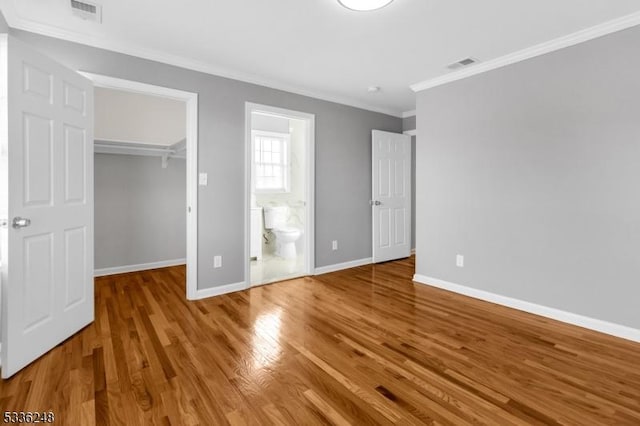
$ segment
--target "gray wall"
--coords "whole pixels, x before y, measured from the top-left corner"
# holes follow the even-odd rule
[[[403,131],[406,130],[411,130],[416,129],[416,116],[412,116],[410,117],[406,117],[402,119],[403,125]]]
[[[411,198],[412,207],[411,226],[411,248],[416,249],[416,184],[415,186],[416,178],[416,136],[411,136],[411,151],[412,155],[411,174],[412,191]],[[412,130],[416,130],[416,115],[411,117],[403,118],[403,131]]]
[[[419,93],[417,99],[419,141],[417,147],[417,273],[423,275],[631,327],[640,329],[640,200],[638,196],[640,168],[640,26],[556,52]],[[455,255],[465,255],[465,268],[455,267]]]
[[[133,265],[186,258],[186,161],[178,159],[170,159],[167,168],[162,168],[160,158],[146,156],[95,154],[95,269]]]
[[[9,28],[2,12],[0,10],[0,33],[7,33],[9,30]]]
[[[246,101],[270,105],[316,114],[316,267],[371,257],[371,212],[368,202],[371,191],[371,129],[400,132],[403,121],[399,118],[188,70],[151,61],[16,30],[12,34],[71,68],[199,93],[199,170],[209,174],[209,186],[199,188],[198,283],[199,289],[244,281],[244,107]],[[214,255],[223,255],[223,268],[212,269]],[[334,238],[340,242],[338,251],[331,251],[331,242]]]

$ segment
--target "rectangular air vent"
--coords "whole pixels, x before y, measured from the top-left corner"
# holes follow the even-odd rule
[[[101,23],[102,19],[102,6],[95,3],[90,2],[86,1],[70,0],[71,7],[73,14],[83,19]]]
[[[453,63],[447,66],[448,69],[452,70],[456,70],[473,64],[478,62],[478,60],[474,58],[466,58],[459,61]]]

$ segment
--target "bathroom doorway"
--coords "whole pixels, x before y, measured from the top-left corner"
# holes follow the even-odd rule
[[[314,220],[313,216],[314,184],[314,135],[315,115],[269,106],[246,103],[246,191],[245,228],[246,232],[245,251],[246,266],[245,277],[247,287],[262,285],[312,274],[314,266]]]

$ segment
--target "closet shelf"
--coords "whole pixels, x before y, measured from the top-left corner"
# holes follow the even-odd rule
[[[104,154],[133,155],[161,157],[162,161],[162,167],[166,169],[168,160],[172,158],[186,159],[186,139],[183,139],[169,146],[136,142],[96,139],[94,142],[94,152]]]

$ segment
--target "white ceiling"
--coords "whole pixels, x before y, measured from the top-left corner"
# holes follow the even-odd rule
[[[376,12],[356,12],[345,9],[335,0],[184,0],[177,1],[131,0],[103,0],[103,24],[97,24],[81,20],[70,13],[69,0],[0,0],[0,6],[10,26],[187,67],[203,71],[397,115],[414,108],[415,96],[408,86],[423,81],[440,77],[448,72],[446,65],[469,56],[486,61],[630,14],[640,11],[640,0],[528,0],[396,0],[390,5]],[[367,86],[381,86],[380,93],[367,93]]]

